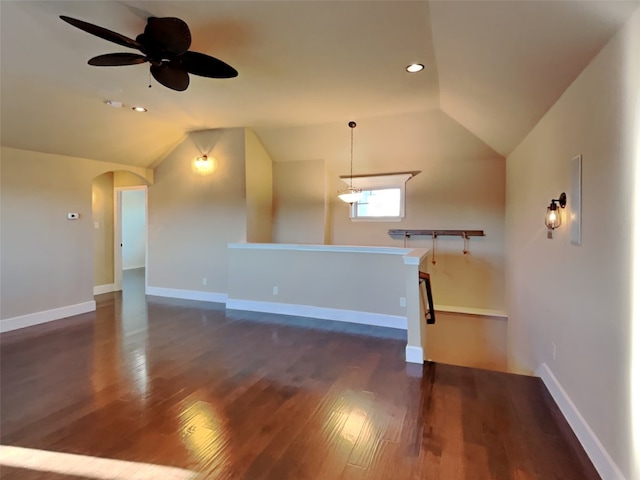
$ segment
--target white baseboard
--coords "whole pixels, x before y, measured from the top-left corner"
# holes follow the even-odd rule
[[[470,315],[482,316],[497,317],[507,319],[508,315],[506,312],[497,310],[483,309],[472,307],[446,306],[448,305],[435,305],[434,308],[436,312],[452,313],[456,313]]]
[[[116,290],[116,285],[112,283],[113,284],[107,284],[95,286],[93,288],[93,293],[94,295],[98,295],[112,292]]]
[[[407,330],[407,317],[365,312],[321,307],[304,305],[234,299],[227,299],[226,308],[232,310],[241,310],[316,318],[330,320],[377,326]]]
[[[424,364],[424,357],[423,348],[421,347],[407,345],[405,351],[405,358],[407,363],[415,363]]]
[[[90,312],[96,310],[96,301],[89,301],[82,303],[34,313],[0,320],[0,333],[4,333],[10,331],[37,325],[68,317]]]
[[[225,293],[207,292],[203,291],[196,291],[159,287],[147,286],[145,293],[148,295],[183,299],[221,303],[226,303],[227,299],[227,294]]]
[[[535,372],[540,377],[550,393],[590,459],[601,477],[608,480],[624,480],[624,476],[588,424],[550,369],[546,363],[542,363]]]

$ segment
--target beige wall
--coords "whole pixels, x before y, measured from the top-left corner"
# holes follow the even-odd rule
[[[403,329],[407,330],[407,361],[421,364],[424,358],[423,347],[425,324],[420,313],[420,300],[418,284],[418,263],[428,254],[426,249],[413,249],[285,244],[230,244],[229,249],[229,278],[227,308],[306,316]]]
[[[639,9],[623,30],[614,37],[570,87],[508,159],[507,180],[507,236],[510,366],[529,373],[545,362],[586,422],[626,478],[640,478],[640,470],[633,471],[634,455],[640,459],[639,445],[633,446],[633,419],[639,416],[640,402],[631,403],[632,387],[638,388],[638,372],[631,370],[631,352],[640,345],[631,345],[633,334],[631,318],[634,246],[638,246],[638,239],[632,237],[634,194],[640,186],[633,184],[634,173],[639,161],[640,105],[640,13]],[[543,221],[545,209],[551,199],[570,189],[570,159],[579,153],[583,155],[583,244],[579,247],[570,245],[569,230],[566,225],[555,232],[553,240],[547,240]]]
[[[308,161],[284,162],[274,163],[273,187],[274,195],[274,230],[273,241],[279,243],[325,244],[325,162],[321,160],[310,160]]]
[[[425,351],[428,359],[438,362],[456,365],[502,371],[508,371],[507,358],[507,320],[504,318],[444,312],[436,312],[436,324],[426,326],[426,334]]]
[[[457,159],[455,163],[444,158],[426,160],[421,168],[422,172],[406,183],[406,217],[399,222],[354,222],[350,220],[348,206],[336,198],[332,198],[332,244],[358,244],[404,246],[404,239],[387,235],[388,229],[479,229],[485,231],[485,237],[472,237],[469,242],[469,254],[463,254],[463,241],[461,237],[438,237],[435,250],[435,265],[430,262],[426,265],[431,274],[435,302],[439,305],[504,311],[505,307],[504,292],[504,198],[505,166],[502,158],[484,159]],[[406,246],[432,248],[431,237],[413,237],[406,242]]]
[[[462,239],[442,237],[438,240],[436,265],[430,268],[437,304],[501,311],[505,309],[504,282],[505,159],[443,112],[437,110],[374,118],[358,119],[358,125],[354,131],[354,175],[418,170],[422,172],[407,183],[406,217],[400,222],[354,222],[349,219],[349,206],[337,199],[337,192],[346,186],[338,177],[349,173],[350,131],[345,122],[302,127],[275,129],[258,129],[258,134],[274,161],[274,190],[276,211],[273,240],[280,242],[326,243],[337,245],[360,245],[403,246],[403,240],[391,238],[386,232],[390,229],[484,229],[487,237],[470,239],[470,255],[462,255]],[[298,196],[305,200],[312,195],[315,200],[314,209],[294,210]],[[431,248],[430,238],[413,238],[407,246]],[[327,181],[323,193],[319,190],[324,177]],[[297,189],[303,193],[288,193],[285,188]],[[304,238],[305,232],[314,232],[312,239]],[[322,205],[321,194],[325,196],[326,205]]]
[[[142,186],[147,185],[150,183],[140,176],[130,172],[118,170],[118,171],[113,172],[114,178],[113,182],[115,187],[119,187]]]
[[[109,170],[128,169],[152,179],[152,172],[145,169],[104,162],[2,147],[0,151],[0,241],[2,252],[0,259],[0,318],[5,319],[73,305],[93,300],[94,271],[92,201],[92,183],[94,178]],[[80,214],[79,220],[67,221],[67,212],[76,212]]]
[[[227,289],[227,243],[245,241],[247,224],[246,215],[245,149],[244,128],[194,132],[167,157],[155,171],[155,184],[149,188],[148,197],[149,218],[148,275],[149,286],[208,292],[225,293]],[[200,175],[195,172],[193,166],[194,159],[203,153],[215,159],[215,168],[209,175]],[[203,285],[202,278],[207,278],[207,285]]]
[[[114,172],[108,172],[95,178],[92,185],[92,207],[94,258],[94,286],[106,285],[114,283],[114,187]]]
[[[406,308],[400,306],[400,297],[406,297],[404,281],[405,267],[402,254],[358,253],[346,252],[297,250],[294,245],[293,249],[253,249],[249,248],[229,249],[229,298],[313,306],[378,313],[406,317]],[[278,295],[273,294],[273,286],[278,286]]]
[[[245,164],[246,186],[247,241],[262,243],[272,241],[273,196],[273,185],[272,162],[253,130],[245,129]]]

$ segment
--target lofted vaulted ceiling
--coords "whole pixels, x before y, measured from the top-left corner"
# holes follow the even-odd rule
[[[275,160],[279,160],[287,129],[295,133],[303,127],[381,117],[410,122],[415,114],[441,111],[504,157],[517,145],[593,57],[639,5],[637,1],[415,1],[318,1],[120,1],[0,1],[0,29],[1,143],[5,146],[142,166],[156,166],[190,131],[243,126],[255,128]],[[59,14],[94,23],[132,38],[143,31],[148,17],[176,16],[188,22],[193,38],[191,49],[222,59],[239,70],[238,78],[221,80],[191,76],[191,86],[184,93],[168,90],[149,78],[149,64],[120,67],[92,67],[86,61],[99,54],[132,51],[88,34],[60,21]],[[127,106],[144,105],[149,112],[139,115],[128,108],[114,109],[103,104],[112,98]],[[425,64],[424,72],[408,75],[403,68],[414,61]],[[322,132],[332,129],[319,128],[313,145],[323,145]],[[311,150],[305,157],[318,158]]]

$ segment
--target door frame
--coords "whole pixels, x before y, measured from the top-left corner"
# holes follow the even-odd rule
[[[148,218],[148,186],[144,185],[142,186],[114,187],[114,282],[114,291],[121,291],[122,289],[122,194],[124,191],[137,190],[143,190],[145,193],[145,293],[148,285],[148,240],[149,236],[148,227],[149,223]]]

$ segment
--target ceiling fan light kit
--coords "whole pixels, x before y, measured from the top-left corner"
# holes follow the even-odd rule
[[[202,53],[189,51],[191,43],[191,35],[187,24],[180,19],[173,17],[149,17],[144,32],[134,40],[118,33],[84,21],[61,15],[62,20],[79,29],[98,37],[125,47],[139,50],[143,54],[131,53],[108,53],[91,58],[88,63],[94,66],[119,66],[149,63],[151,75],[161,84],[168,88],[178,91],[185,91],[190,84],[189,73],[210,78],[234,78],[239,74],[233,67],[218,59]]]

